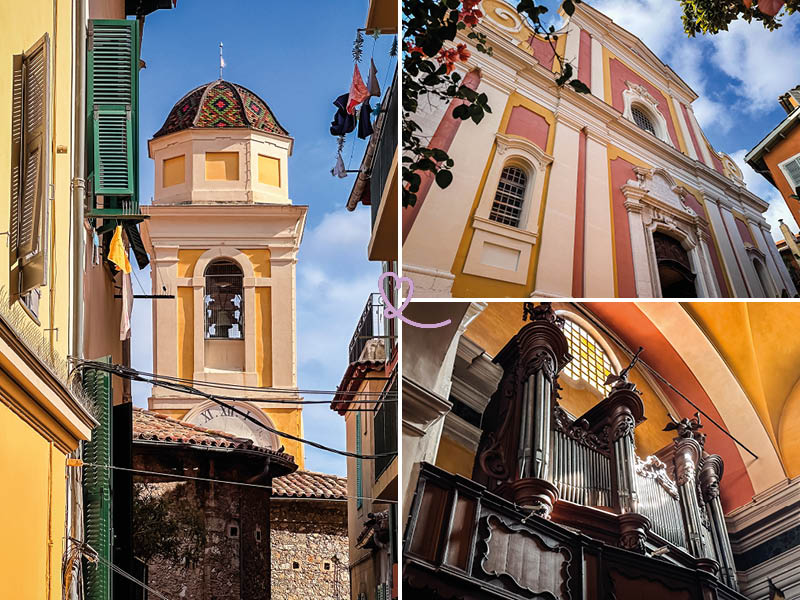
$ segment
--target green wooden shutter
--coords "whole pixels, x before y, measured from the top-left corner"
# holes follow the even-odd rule
[[[363,482],[362,471],[363,467],[361,458],[356,458],[356,492],[357,498],[356,503],[358,510],[363,506]],[[361,413],[360,411],[356,413],[356,454],[362,454],[362,442],[361,419]]]
[[[109,566],[112,560],[111,479],[110,469],[99,466],[86,465],[84,469],[84,514],[86,542],[96,551],[103,562],[85,565],[86,600],[111,600],[112,575]],[[99,423],[92,432],[91,442],[84,442],[83,461],[95,465],[112,465],[112,426],[111,419],[113,398],[110,373],[92,369],[83,370],[82,382],[85,393],[93,405],[93,412]],[[110,356],[101,361],[110,363]]]
[[[107,196],[135,196],[136,184],[135,159],[137,127],[138,33],[136,20],[91,20],[89,33],[87,90],[89,115],[88,119],[93,179],[93,194]]]

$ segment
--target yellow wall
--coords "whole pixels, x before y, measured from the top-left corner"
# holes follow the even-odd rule
[[[256,303],[256,321],[255,325],[256,335],[256,366],[259,377],[259,386],[268,387],[272,385],[272,331],[271,298],[271,287],[260,287],[255,289]]]
[[[70,194],[72,166],[71,123],[72,118],[71,103],[71,30],[72,16],[70,0],[32,0],[22,4],[11,2],[0,2],[0,23],[4,24],[0,42],[0,89],[5,91],[4,109],[0,111],[0,190],[0,231],[9,231],[10,210],[11,126],[10,93],[13,75],[13,56],[27,51],[47,33],[50,40],[49,64],[50,100],[50,125],[46,143],[50,156],[47,176],[53,187],[54,199],[48,203],[51,239],[45,234],[43,242],[47,245],[50,264],[42,292],[38,323],[25,315],[26,325],[58,330],[58,336],[52,331],[43,331],[44,335],[62,357],[69,353],[69,313],[72,303],[69,295],[70,255]],[[7,291],[9,282],[8,244],[2,243],[0,247],[0,283]],[[65,146],[66,152],[56,154],[56,146]]]
[[[255,277],[271,277],[270,249],[241,249],[241,252],[247,256],[253,267]]]
[[[264,413],[271,419],[274,424],[276,429],[299,437],[303,437],[302,418],[302,409],[298,407],[291,407],[287,408],[274,408],[264,409]],[[299,442],[281,437],[279,437],[279,443],[284,445],[287,453],[292,455],[301,470],[304,468],[304,456],[302,444]]]
[[[182,155],[170,158],[163,161],[163,167],[162,171],[163,175],[162,187],[166,188],[167,187],[183,183],[185,182],[185,155]]]
[[[194,276],[194,271],[197,260],[208,250],[206,249],[182,249],[178,251],[177,277],[190,277]]]
[[[258,179],[259,183],[280,187],[280,160],[277,158],[258,154]]]
[[[239,154],[236,152],[208,152],[205,156],[205,175],[207,180],[220,180],[231,181],[239,179]]]
[[[193,379],[194,373],[194,340],[193,336],[194,322],[194,301],[193,297],[194,293],[194,289],[190,287],[178,287],[178,340],[177,338],[179,360],[178,361],[178,376],[182,378]]]
[[[0,527],[5,543],[0,544],[0,578],[13,593],[14,598],[61,598],[60,583],[62,541],[65,530],[65,511],[66,497],[65,464],[66,456],[0,401],[0,479],[2,486],[0,493]]]
[[[475,454],[474,452],[457,443],[445,435],[443,435],[440,442],[435,464],[446,471],[461,475],[465,477],[471,478],[472,476]]]

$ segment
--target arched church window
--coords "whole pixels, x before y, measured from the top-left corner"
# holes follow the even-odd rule
[[[573,358],[562,371],[576,380],[583,380],[606,396],[610,391],[610,387],[603,384],[612,370],[612,365],[605,351],[589,332],[575,322],[565,318],[563,330],[569,345],[569,351]]]
[[[753,257],[752,261],[758,278],[765,296],[766,297],[774,297],[775,293],[773,287],[769,282],[769,277],[763,264],[757,257]]]
[[[680,241],[669,235],[657,231],[653,233],[654,245],[662,298],[692,298],[697,297],[697,291],[695,283],[696,275],[692,269],[688,253],[683,247]]]
[[[205,309],[205,338],[210,339],[243,339],[243,273],[238,264],[230,260],[217,260],[208,265],[204,274],[206,280],[204,301]]]
[[[649,132],[654,135],[657,135],[654,123],[646,111],[637,106],[631,106],[631,113],[634,121],[639,128]]]
[[[494,221],[515,227],[519,225],[527,185],[528,177],[524,170],[516,166],[508,166],[503,169],[498,185],[489,218]]]

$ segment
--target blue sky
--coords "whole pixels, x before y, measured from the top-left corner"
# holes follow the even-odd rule
[[[189,90],[218,78],[218,44],[223,41],[226,66],[223,78],[249,88],[263,98],[296,141],[289,165],[289,193],[293,203],[310,206],[297,271],[298,380],[300,388],[334,390],[346,368],[348,344],[369,292],[376,291],[380,265],[368,262],[366,252],[370,232],[369,207],[360,207],[354,212],[347,212],[344,207],[354,180],[353,175],[341,180],[330,175],[336,156],[336,140],[328,131],[334,111],[331,101],[348,90],[353,68],[352,44],[357,28],[364,25],[368,1],[352,0],[306,4],[288,2],[179,0],[176,10],[158,11],[146,19],[141,55],[147,66],[140,74],[140,179],[142,200],[148,204],[153,193],[153,162],[148,158],[146,142],[160,127],[172,106]],[[311,405],[304,409],[304,433],[307,438],[344,450],[344,419],[324,405]],[[133,366],[148,371],[152,369],[150,302],[138,299],[133,312]],[[364,45],[364,58],[360,67],[366,78],[370,55],[374,57],[383,91],[390,83],[396,59],[388,57],[393,37],[386,35],[375,41],[367,36]],[[312,448],[306,448],[306,469],[345,475],[344,458]],[[349,135],[343,156],[347,168],[358,169],[366,142],[356,139],[355,133]],[[135,384],[134,403],[145,407],[149,387]],[[136,275],[149,294],[150,276],[149,269]],[[133,281],[135,293],[142,293],[137,280]]]
[[[771,204],[766,216],[775,239],[782,238],[778,229],[778,218],[783,218],[796,233],[797,227],[777,190],[744,163],[743,156],[786,116],[776,98],[800,82],[800,14],[783,18],[783,27],[773,32],[766,31],[760,23],[734,22],[727,31],[718,34],[688,38],[682,30],[681,11],[679,0],[589,0],[589,4],[641,39],[661,60],[669,65],[700,96],[693,104],[693,109],[706,135],[715,149],[730,154],[743,170],[748,189]],[[561,4],[557,1],[546,0],[545,4],[553,11]]]

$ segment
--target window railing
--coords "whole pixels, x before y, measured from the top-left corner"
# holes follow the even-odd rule
[[[369,340],[374,339],[382,339],[386,337],[385,332],[383,315],[384,305],[379,293],[372,293],[369,297],[350,342],[349,347],[349,362],[352,363],[359,360]]]
[[[397,453],[397,381],[395,376],[390,385],[386,386],[380,398],[381,402],[374,417],[375,454]],[[386,456],[375,459],[375,481],[377,481],[395,458],[395,456]]]
[[[381,110],[384,114],[378,141],[371,168],[370,185],[370,194],[372,226],[374,228],[380,206],[384,188],[386,184],[394,156],[397,150],[398,135],[396,113],[397,115],[397,77],[396,72],[392,85],[385,95]]]

